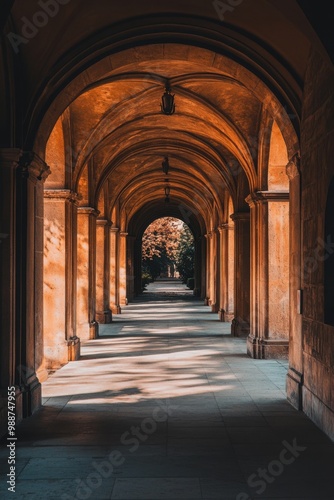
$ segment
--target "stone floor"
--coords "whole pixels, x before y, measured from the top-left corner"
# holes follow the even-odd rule
[[[150,500],[217,499],[226,500],[273,499],[334,500],[334,444],[302,413],[296,411],[286,401],[284,388],[287,363],[283,361],[252,360],[245,355],[245,340],[230,337],[230,324],[221,322],[181,284],[158,282],[151,285],[141,298],[125,308],[123,314],[115,317],[113,324],[100,327],[100,338],[83,344],[81,361],[70,363],[52,375],[43,385],[43,408],[17,427],[17,478],[15,494],[8,492],[5,475],[8,471],[6,443],[2,443],[0,451],[1,467],[0,498],[55,500],[77,499]]]

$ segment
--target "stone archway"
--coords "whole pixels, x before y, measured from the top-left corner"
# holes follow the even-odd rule
[[[128,277],[135,275],[137,239],[144,224],[162,211],[160,206],[166,182],[172,193],[168,213],[195,222],[197,238],[197,255],[201,255],[202,271],[198,279],[201,296],[221,320],[232,320],[232,334],[239,336],[249,335],[252,318],[250,314],[250,280],[258,280],[256,267],[250,267],[250,244],[260,229],[249,208],[247,196],[272,191],[265,204],[281,195],[282,188],[269,184],[279,157],[279,168],[283,168],[298,143],[293,125],[285,109],[266,85],[247,70],[226,57],[195,46],[175,44],[156,44],[125,50],[101,60],[67,86],[66,93],[58,95],[42,123],[36,146],[44,156],[43,135],[45,144],[45,158],[52,172],[45,185],[46,241],[53,263],[45,264],[45,308],[60,319],[59,338],[51,330],[47,333],[46,352],[51,351],[49,368],[55,365],[51,353],[55,351],[60,364],[79,355],[80,341],[97,336],[97,324],[112,322],[112,314],[118,314],[134,295],[139,285]],[[175,95],[176,113],[169,117],[160,112],[160,101],[167,78]],[[166,176],[161,169],[161,163],[167,155],[171,168]],[[249,349],[251,355],[264,357],[263,351]],[[269,312],[262,308],[261,314],[266,323]],[[54,120],[56,105],[61,113],[58,120]],[[260,257],[253,246],[253,258],[257,262]],[[55,213],[59,222],[59,233],[55,227]],[[48,299],[49,283],[54,283],[52,291]],[[56,254],[61,262],[55,270]],[[49,136],[45,136],[53,122],[53,128]],[[269,334],[268,328],[262,335],[266,339]],[[87,84],[87,71],[91,74]]]

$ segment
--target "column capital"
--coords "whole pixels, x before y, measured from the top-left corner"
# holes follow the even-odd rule
[[[37,155],[31,151],[21,153],[18,162],[18,169],[23,176],[30,179],[34,182],[40,181],[45,182],[51,171],[48,165]]]
[[[233,225],[232,225],[228,223],[223,223],[218,226],[218,229],[219,233],[223,233],[225,231],[232,230],[234,229]]]
[[[230,218],[234,221],[249,221],[250,219],[250,212],[236,212],[232,214],[231,213]]]
[[[300,154],[296,153],[289,161],[287,165],[286,166],[286,173],[290,181],[294,179],[295,177],[300,176],[301,171],[300,164]]]
[[[79,206],[77,210],[78,214],[87,215],[92,215],[97,218],[100,213],[99,211],[92,207],[89,207]]]
[[[96,220],[97,225],[102,226],[106,226],[111,225],[111,223],[108,219],[102,218],[97,218],[97,222]]]
[[[90,207],[78,207],[77,212],[78,210],[78,215],[93,215],[94,217],[98,217],[100,214],[99,210],[96,210],[96,208]]]
[[[252,207],[258,203],[262,203],[284,201],[289,201],[289,192],[287,191],[257,191],[252,193],[244,200],[250,205],[248,206]]]
[[[115,233],[119,232],[119,228],[117,227],[110,227],[110,232]]]
[[[126,237],[128,236],[128,232],[121,231],[119,234],[121,235],[119,236]]]
[[[44,189],[44,197],[45,199],[60,200],[58,201],[67,200],[77,204],[80,199],[81,199],[81,195],[79,195],[75,192],[73,190],[67,189]]]

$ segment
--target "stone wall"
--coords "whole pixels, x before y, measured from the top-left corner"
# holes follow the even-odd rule
[[[315,51],[310,56],[309,65],[305,83],[303,112],[301,132],[302,239],[303,243],[302,268],[303,308],[303,360],[304,368],[303,411],[321,428],[334,440],[334,327],[324,324],[324,263],[328,249],[324,243],[326,239],[324,234],[326,201],[329,183],[334,175],[334,69],[329,67]]]

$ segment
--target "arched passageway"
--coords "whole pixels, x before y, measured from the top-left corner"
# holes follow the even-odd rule
[[[140,269],[138,258],[142,232],[153,219],[167,215],[180,218],[191,226],[196,241],[197,267],[197,292],[221,319],[232,321],[231,331],[234,336],[248,336],[248,353],[255,357],[286,357],[288,350],[289,271],[288,267],[288,212],[289,184],[285,169],[288,159],[299,149],[295,126],[273,92],[248,70],[224,56],[195,46],[166,43],[136,47],[136,62],[132,60],[133,49],[124,50],[99,62],[99,80],[93,84],[79,78],[76,85],[76,94],[57,120],[53,117],[53,128],[45,139],[45,158],[52,171],[45,183],[45,228],[47,251],[44,263],[44,309],[59,320],[59,336],[54,334],[55,324],[44,330],[46,368],[51,369],[66,362],[68,348],[62,339],[64,330],[74,358],[79,355],[79,341],[97,336],[98,324],[108,324],[140,291]],[[161,111],[162,95],[167,82],[171,86],[175,104],[175,113],[167,115]],[[38,147],[42,147],[42,139],[47,118],[40,128]],[[169,204],[164,203],[167,188]],[[55,214],[59,227],[54,228]]]

